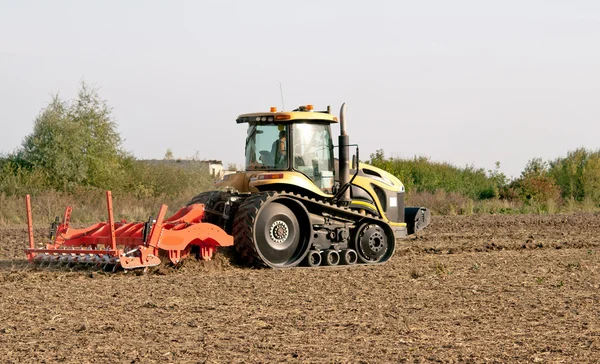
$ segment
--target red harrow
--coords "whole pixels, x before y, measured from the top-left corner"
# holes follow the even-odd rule
[[[164,219],[168,206],[162,205],[156,220],[151,219],[147,222],[114,222],[111,191],[107,191],[108,222],[103,222],[81,229],[70,228],[71,206],[66,208],[62,222],[57,221],[51,225],[50,241],[42,248],[36,248],[34,240],[30,195],[26,197],[29,243],[29,248],[25,249],[29,262],[40,262],[72,264],[93,264],[105,268],[111,265],[115,270],[119,265],[124,269],[144,268],[160,265],[159,251],[166,253],[174,266],[196,249],[200,257],[205,260],[211,259],[217,247],[233,246],[233,237],[217,226],[209,223],[202,222],[204,215],[204,205],[196,204],[182,208],[169,218]]]

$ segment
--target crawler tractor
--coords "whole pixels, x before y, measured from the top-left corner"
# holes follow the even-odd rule
[[[193,198],[189,204],[203,203],[205,207],[206,220],[221,227],[234,236],[235,248],[242,258],[252,264],[277,268],[295,266],[303,262],[309,266],[364,263],[384,263],[394,254],[396,238],[403,238],[426,227],[430,221],[430,211],[424,207],[404,207],[404,186],[397,178],[383,170],[359,162],[359,146],[351,145],[346,131],[345,103],[340,110],[339,160],[334,158],[334,146],[331,135],[331,124],[339,122],[328,107],[326,111],[314,111],[312,105],[302,106],[291,112],[279,112],[273,107],[270,111],[239,115],[236,123],[248,125],[245,147],[246,164],[245,171],[226,175],[216,185],[227,190],[206,192]],[[354,146],[356,153],[350,162],[350,150]]]
[[[345,104],[340,109],[340,133],[336,147],[332,141],[330,125],[339,122],[328,107],[326,111],[314,111],[312,105],[302,106],[290,112],[279,112],[273,107],[270,111],[239,115],[236,123],[248,125],[245,147],[245,171],[225,175],[216,185],[220,190],[204,192],[194,197],[188,205],[169,218],[164,218],[167,207],[163,205],[156,219],[136,223],[114,222],[111,194],[107,191],[108,221],[83,229],[69,228],[71,208],[67,208],[63,220],[52,225],[49,243],[43,248],[36,248],[33,238],[30,201],[27,196],[30,246],[26,250],[30,261],[102,264],[127,269],[153,266],[160,263],[159,253],[164,252],[175,265],[192,253],[209,260],[218,247],[234,245],[241,261],[251,265],[277,268],[292,267],[302,264],[312,267],[327,265],[377,264],[386,262],[394,253],[396,239],[415,233],[430,224],[430,211],[422,207],[404,207],[404,185],[397,178],[383,170],[359,162],[359,147],[351,143],[346,133]],[[350,158],[350,147],[355,147],[355,155]],[[337,147],[339,158],[333,157]]]

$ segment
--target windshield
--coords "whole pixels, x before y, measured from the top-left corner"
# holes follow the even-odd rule
[[[329,124],[298,123],[294,125],[294,130],[293,167],[307,176],[321,189],[325,191],[330,191],[333,185],[334,171],[330,128]]]
[[[249,126],[246,142],[246,170],[267,169],[288,169],[287,148],[287,126],[283,124],[276,125],[270,124],[262,125],[257,124]]]

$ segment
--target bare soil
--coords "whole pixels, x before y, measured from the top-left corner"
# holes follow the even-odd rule
[[[187,261],[180,269],[157,269],[147,273],[105,273],[91,270],[39,269],[24,262],[25,227],[0,229],[0,356],[2,362],[66,362],[70,363],[139,362],[432,362],[600,362],[600,214],[577,214],[571,215],[463,216],[435,217],[430,228],[419,236],[400,242],[395,256],[385,265],[312,269],[258,270],[236,266],[223,254],[212,262]]]

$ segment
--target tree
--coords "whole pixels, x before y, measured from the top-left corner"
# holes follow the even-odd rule
[[[500,167],[501,165],[499,161],[495,161],[495,168],[492,170],[488,170],[487,175],[491,183],[491,187],[488,189],[484,189],[480,194],[480,199],[499,198],[507,198],[507,193],[508,179],[504,173],[500,172]]]
[[[519,178],[513,182],[512,187],[519,192],[518,193],[525,202],[532,203],[539,203],[544,204],[550,201],[557,201],[560,195],[560,189],[556,184],[554,178],[550,175],[548,163],[539,158],[532,158],[527,164],[524,170]]]
[[[115,186],[124,173],[123,162],[130,156],[121,148],[122,141],[111,115],[111,110],[105,101],[101,100],[96,90],[83,83],[76,100],[62,101],[57,94],[35,120],[33,132],[24,139],[21,147],[12,158],[23,168],[41,171],[45,177],[49,185],[59,190],[70,190],[77,185],[110,188]]]
[[[573,151],[569,151],[567,156],[559,158],[554,161],[550,164],[550,174],[554,177],[562,192],[563,197],[567,199],[573,199],[579,201],[590,199],[596,202],[600,202],[600,151],[591,151],[584,148],[579,148]]]

